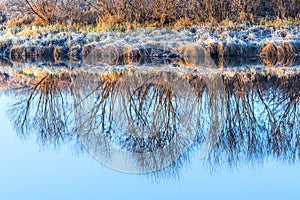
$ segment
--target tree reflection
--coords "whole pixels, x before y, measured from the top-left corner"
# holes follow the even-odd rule
[[[289,77],[281,77],[269,75],[267,76],[259,76],[261,75],[252,76],[248,75],[241,78],[240,75],[237,75],[229,81],[225,81],[227,103],[225,125],[224,131],[207,160],[212,166],[218,163],[221,165],[227,164],[231,166],[235,166],[241,162],[251,163],[256,162],[261,162],[271,157],[285,161],[292,162],[299,161],[299,113],[298,103],[299,103],[299,79],[298,75]]]
[[[130,121],[134,122],[138,126],[146,127],[151,123],[151,128],[150,133],[151,137],[146,138],[147,142],[146,143],[143,135],[140,136],[140,138],[144,138],[140,141],[135,141],[133,145],[131,145],[135,150],[137,152],[144,151],[149,148],[149,152],[156,146],[164,146],[168,144],[172,139],[177,130],[176,119],[176,108],[173,104],[173,101],[176,101],[175,97],[172,95],[172,91],[167,87],[151,83],[143,85],[135,90],[131,96],[129,100],[129,107]]]
[[[14,104],[10,107],[9,112],[15,127],[18,133],[24,136],[28,136],[32,133],[37,133],[39,138],[42,143],[55,144],[67,139],[70,135],[68,128],[68,113],[70,109],[70,106],[68,90],[70,83],[69,77],[65,74],[55,75],[46,73],[39,76],[26,87],[19,88],[14,90],[16,97]]]
[[[104,154],[112,155],[115,152],[114,145],[119,146],[122,156],[129,156],[133,161],[127,165],[121,162],[123,169],[130,172],[133,167],[135,172],[146,172],[158,170],[170,165],[182,156],[187,147],[187,142],[192,139],[193,134],[189,135],[185,133],[196,129],[196,125],[192,123],[187,128],[188,115],[194,113],[192,103],[193,99],[187,100],[185,94],[192,94],[188,81],[169,73],[140,74],[138,73],[129,75],[120,74],[113,76],[108,76],[104,77],[99,84],[95,86],[92,93],[81,91],[74,97],[77,105],[74,115],[78,114],[77,121],[77,133],[89,150],[94,156],[102,161],[107,158],[102,158]],[[179,88],[188,88],[183,92]],[[95,145],[95,141],[100,141],[96,144]]]
[[[173,71],[152,71],[148,72],[136,70],[123,70],[113,73],[104,73],[100,74],[78,73],[43,74],[37,77],[26,87],[11,91],[17,98],[9,111],[18,133],[26,136],[34,129],[43,143],[52,143],[56,144],[62,141],[77,138],[89,153],[103,163],[120,170],[142,173],[153,173],[157,177],[166,175],[175,176],[183,165],[189,163],[193,152],[198,150],[201,158],[214,170],[217,166],[223,166],[238,167],[240,163],[253,163],[262,162],[270,157],[287,162],[295,162],[300,160],[300,143],[299,124],[300,78],[297,73],[250,72],[240,71],[228,73],[217,73],[211,74],[198,72],[180,73]]]

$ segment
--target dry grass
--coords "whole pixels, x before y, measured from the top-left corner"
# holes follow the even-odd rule
[[[163,1],[154,0],[150,1],[146,0],[127,0],[123,1],[117,0],[48,0],[41,1],[37,0],[12,0],[7,3],[7,8],[14,11],[18,8],[23,17],[14,19],[11,25],[19,25],[26,22],[23,13],[29,13],[36,16],[31,19],[35,25],[41,25],[57,23],[69,26],[73,24],[78,24],[82,26],[93,24],[103,25],[104,24],[111,26],[124,31],[128,28],[127,23],[134,24],[142,24],[148,26],[160,26],[171,25],[188,27],[194,24],[205,23],[217,24],[229,22],[265,24],[272,24],[278,26],[286,23],[290,24],[299,23],[299,18],[300,4],[295,0],[260,0],[256,1],[248,0],[227,0],[223,1],[211,0],[198,1],[194,0],[161,0]]]
[[[273,43],[269,43],[267,44],[261,49],[260,53],[260,57],[264,57],[273,58],[277,57],[277,46]]]
[[[262,60],[266,66],[273,66],[277,63],[289,63],[294,56],[296,55],[294,46],[288,42],[284,41],[285,42],[277,43],[268,43],[261,49],[259,54]]]

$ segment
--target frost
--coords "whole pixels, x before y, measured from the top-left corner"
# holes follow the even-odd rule
[[[217,66],[221,67],[239,65],[248,60],[256,60],[255,62],[269,66],[274,66],[280,63],[289,66],[294,64],[298,59],[293,59],[300,54],[300,30],[298,26],[285,29],[266,26],[254,26],[246,29],[230,30],[223,27],[212,28],[196,27],[190,29],[176,30],[172,30],[157,28],[141,28],[129,33],[104,32],[96,33],[52,32],[46,33],[40,31],[39,35],[35,37],[23,37],[15,35],[13,30],[8,30],[2,31],[0,38],[0,54],[3,59],[13,62],[24,63],[28,62],[31,63],[45,61],[63,62],[76,61],[91,65],[95,64],[102,65],[141,65],[148,62],[166,63],[184,65],[190,67],[209,66],[207,67]]]

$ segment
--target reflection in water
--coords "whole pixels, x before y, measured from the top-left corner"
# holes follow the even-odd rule
[[[214,148],[210,158],[214,164],[216,160],[221,161],[221,157],[231,165],[235,164],[239,161],[253,162],[254,161],[262,161],[271,156],[284,161],[289,161],[294,162],[299,159],[300,136],[299,133],[299,96],[300,92],[299,87],[299,76],[284,77],[278,78],[277,76],[268,76],[260,76],[252,77],[251,83],[246,80],[250,77],[244,77],[244,80],[234,76],[233,81],[225,82],[227,92],[226,93],[227,103],[226,101],[227,113],[225,123],[225,131],[220,137],[218,144]]]
[[[70,80],[68,77],[52,75],[52,74],[47,73],[45,74],[41,74],[33,83],[28,85],[24,89],[23,87],[12,91],[16,93],[16,99],[9,112],[12,119],[15,125],[16,131],[24,136],[28,135],[32,132],[37,132],[39,136],[40,141],[44,143],[48,142],[50,144],[56,144],[68,138],[70,134],[68,130],[68,115],[71,108],[71,105],[69,101],[70,91]]]
[[[9,112],[18,132],[26,135],[34,129],[44,143],[53,143],[78,138],[80,145],[85,146],[86,150],[102,163],[116,169],[129,172],[142,173],[158,171],[165,173],[173,173],[190,160],[194,152],[213,169],[217,166],[227,165],[234,167],[243,162],[254,163],[261,162],[271,157],[287,162],[294,162],[299,161],[300,152],[299,115],[299,93],[300,77],[296,72],[283,75],[273,73],[239,72],[205,74],[156,71],[121,70],[118,72],[99,75],[82,72],[77,74],[72,73],[44,74],[33,81],[31,85],[17,90],[13,90],[9,92],[17,97]]]
[[[152,74],[120,74],[116,77],[106,76],[93,88],[96,88],[92,94],[87,91],[79,91],[75,98],[76,103],[75,114],[77,124],[76,129],[77,133],[91,154],[103,163],[119,170],[130,172],[149,172],[156,171],[170,165],[176,161],[182,160],[184,154],[194,141],[196,133],[196,129],[197,125],[193,121],[189,122],[189,118],[199,111],[194,109],[195,100],[192,95],[193,93],[192,87],[190,90],[188,81],[168,73]],[[186,90],[181,90],[181,88],[186,88]]]

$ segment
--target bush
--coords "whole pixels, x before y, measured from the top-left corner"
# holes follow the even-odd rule
[[[300,5],[297,0],[226,0],[222,1],[212,0],[12,0],[5,3],[11,7],[21,9],[23,13],[30,13],[36,16],[45,23],[50,24],[54,23],[67,24],[74,23],[89,24],[93,24],[100,20],[105,23],[106,20],[111,23],[122,23],[127,22],[145,24],[153,24],[158,26],[170,24],[174,24],[179,21],[179,24],[184,24],[208,22],[214,22],[218,23],[224,20],[229,20],[238,22],[245,21],[254,22],[258,23],[262,19],[273,20],[277,18],[288,18],[286,17],[296,18],[300,10]]]

